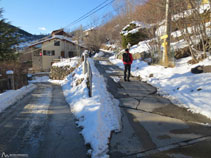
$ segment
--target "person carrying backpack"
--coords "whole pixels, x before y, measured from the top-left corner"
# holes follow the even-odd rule
[[[124,81],[131,81],[129,79],[130,77],[131,65],[133,61],[133,58],[131,53],[129,53],[129,49],[125,49],[125,53],[123,53],[123,57],[122,61],[123,59],[124,69]],[[128,76],[127,74],[128,71]]]

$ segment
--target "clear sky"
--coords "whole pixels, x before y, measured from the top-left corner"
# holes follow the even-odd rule
[[[5,18],[13,25],[17,26],[24,30],[28,31],[28,32],[33,34],[48,33],[56,29],[62,28],[68,26],[72,22],[89,11],[93,9],[100,4],[106,0],[0,0],[0,8],[3,8],[4,11],[3,16]],[[73,30],[81,25],[86,26],[90,24],[93,19],[99,19],[105,14],[112,10],[112,5],[109,5],[96,14],[79,23],[76,25],[66,28],[69,30]],[[108,0],[109,3],[112,0]]]

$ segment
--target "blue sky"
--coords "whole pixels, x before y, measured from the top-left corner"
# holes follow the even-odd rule
[[[3,16],[5,18],[12,24],[21,28],[33,34],[48,33],[56,29],[65,27],[75,20],[81,16],[94,8],[106,0],[0,0],[0,8],[3,8],[4,11]],[[81,23],[84,27],[90,24],[94,19],[98,19],[112,10],[112,5],[109,5],[96,14],[90,17],[78,24],[67,28],[67,29],[72,30],[80,26]],[[112,0],[108,0],[109,3]]]

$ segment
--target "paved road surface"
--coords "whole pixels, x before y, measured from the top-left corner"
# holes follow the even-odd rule
[[[123,71],[116,66],[111,64],[106,58],[100,58],[94,62],[107,83],[107,89],[119,100],[122,114],[122,132],[112,135],[110,146],[110,152],[111,158],[122,158],[120,157],[129,158],[143,157],[152,158],[211,158],[211,127],[205,125],[206,123],[211,124],[211,120],[208,119],[201,115],[193,114],[185,109],[173,105],[169,100],[162,97],[157,94],[156,88],[153,87],[141,81],[137,78],[131,78],[131,82],[123,82]],[[99,61],[104,61],[100,65]]]
[[[2,156],[2,153],[7,154],[28,154],[28,158],[86,158],[86,146],[84,145],[84,141],[82,137],[79,133],[79,129],[75,127],[74,121],[74,117],[70,111],[67,103],[66,103],[60,86],[44,83],[46,84],[38,84],[38,88],[18,103],[0,114],[0,156]]]

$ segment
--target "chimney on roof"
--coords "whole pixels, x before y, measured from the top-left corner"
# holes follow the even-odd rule
[[[72,38],[72,36],[65,32],[64,29],[60,29],[58,30],[54,30],[51,34],[52,37],[56,35],[60,35],[65,36],[71,38]]]
[[[54,30],[51,34],[52,36],[59,35],[64,35],[65,31],[64,33],[64,29],[60,29],[58,30]]]

